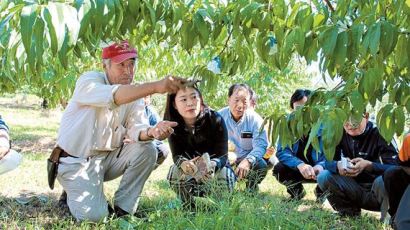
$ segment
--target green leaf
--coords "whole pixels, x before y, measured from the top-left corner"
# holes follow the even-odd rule
[[[310,133],[309,134],[308,143],[307,141],[306,147],[304,151],[304,154],[306,157],[308,148],[309,147],[313,140],[317,138],[319,130],[320,130],[321,124],[318,122],[314,124]]]
[[[375,55],[377,53],[380,41],[381,27],[380,21],[370,26],[369,30],[367,31],[363,40],[362,47],[363,45],[363,53],[366,54],[368,48],[370,49],[370,53],[373,55]]]
[[[66,69],[68,68],[68,54],[69,38],[68,33],[65,33],[65,38],[61,47],[59,51],[58,52],[58,57],[63,67]],[[67,26],[66,29],[67,30],[68,30]]]
[[[194,16],[194,25],[197,31],[198,31],[200,44],[201,44],[201,47],[203,47],[208,43],[209,37],[209,33],[210,33],[205,21],[199,12],[195,12],[197,13]]]
[[[32,41],[33,26],[34,26],[36,20],[37,14],[36,10],[38,5],[34,4],[30,5],[28,5],[23,8],[21,12],[20,27],[21,36],[24,47],[27,54],[27,57],[30,64],[30,66],[34,67],[34,61],[35,53],[32,53],[31,45]]]
[[[336,45],[338,34],[338,30],[337,26],[330,26],[319,35],[319,41],[323,50],[324,54],[329,57],[333,55],[334,49]]]
[[[58,50],[58,44],[56,32],[52,22],[51,14],[47,8],[44,8],[43,11],[43,16],[46,22],[47,22],[47,26],[49,33],[49,41],[51,49],[53,55],[56,55]]]
[[[346,31],[342,31],[338,36],[336,46],[336,51],[333,57],[334,57],[334,61],[337,67],[343,66],[345,62],[346,56],[347,55],[348,35]]]
[[[64,7],[64,12],[65,16],[64,17],[64,21],[67,26],[68,30],[66,32],[69,36],[69,38],[68,45],[71,46],[75,45],[78,39],[79,32],[81,25],[79,21],[78,20],[77,12],[75,8],[71,6],[65,5],[60,5],[60,7]]]
[[[157,20],[156,21],[156,16],[155,11],[152,5],[146,0],[144,0],[145,5],[148,9],[150,14],[150,17],[152,25],[155,25]]]
[[[256,46],[257,52],[260,58],[265,62],[267,62],[268,58],[269,47],[268,44],[268,38],[266,35],[266,33],[258,33],[256,40]]]
[[[139,0],[128,0],[128,8],[133,15],[139,14],[138,9],[139,11],[141,1]]]
[[[37,71],[39,73],[40,73],[40,69],[42,64],[43,64],[44,42],[44,36],[45,22],[41,19],[43,18],[37,18],[34,28],[33,34],[35,39],[35,43],[34,41],[36,51]]]
[[[313,27],[315,28],[323,24],[324,21],[325,23],[325,17],[326,19],[325,15],[324,15],[320,13],[316,14],[315,14],[313,22]]]
[[[395,46],[396,46],[397,40],[397,28],[393,25],[390,23],[386,21],[382,21],[381,24],[381,33],[380,48],[383,53],[384,56],[386,57],[393,51]]]
[[[369,100],[374,107],[376,100],[376,98],[375,93],[383,88],[383,71],[380,66],[376,68],[372,68],[368,69],[362,78],[360,82],[359,90],[362,95],[363,95],[365,100]]]
[[[394,115],[395,127],[396,135],[399,136],[403,133],[405,124],[405,118],[404,111],[403,107],[399,106],[394,109]]]
[[[327,159],[332,159],[335,152],[336,145],[339,143],[343,135],[343,124],[346,119],[346,113],[341,109],[337,108],[327,112],[323,117],[322,123],[323,125],[322,136],[324,152]]]
[[[387,142],[390,142],[392,139],[396,128],[393,113],[393,104],[387,104],[378,112],[382,114],[378,117],[378,126],[381,134]]]
[[[361,41],[363,34],[364,29],[364,25],[360,24],[356,24],[352,26],[350,30],[347,31],[349,35],[349,52],[347,52],[347,56],[349,60],[354,61],[356,60],[358,53],[359,55],[361,45]]]
[[[380,41],[381,27],[380,23],[377,23],[376,22],[374,31],[368,36],[371,36],[371,41],[369,46],[371,54],[374,55],[377,53],[379,47]]]
[[[115,2],[116,10],[115,23],[116,27],[115,25],[115,31],[119,31],[123,21],[124,15],[124,9],[123,9],[121,4],[120,1],[116,0]]]
[[[337,3],[336,12],[339,17],[343,18],[345,17],[347,12],[349,8],[350,2],[350,0],[338,0]]]
[[[64,40],[66,36],[65,17],[65,11],[68,7],[66,4],[60,3],[49,2],[48,6],[47,4],[47,9],[50,15],[51,15],[51,25],[48,25],[48,27],[48,28],[53,27],[52,31],[55,31],[55,33],[57,41],[58,46],[56,51],[60,50],[63,44]],[[50,19],[46,19],[47,23],[48,24]]]
[[[410,51],[408,46],[409,40],[405,35],[399,35],[399,36],[396,48],[395,56],[394,56],[396,63],[399,68],[404,68],[407,66],[409,66],[409,54],[408,54]]]
[[[297,50],[299,54],[303,54],[303,52],[305,44],[305,34],[299,26],[298,26],[296,27],[295,27],[293,31],[294,31],[294,36],[293,38],[296,46],[296,50]]]
[[[354,90],[350,96],[350,101],[353,107],[356,111],[361,111],[361,112],[365,110],[366,104],[364,98],[363,99],[362,94],[358,93],[360,92],[356,90],[355,91]]]

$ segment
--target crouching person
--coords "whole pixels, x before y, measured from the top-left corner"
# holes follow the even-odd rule
[[[125,41],[104,48],[102,53],[104,73],[98,72],[88,72],[82,75],[77,81],[73,95],[62,117],[57,140],[57,150],[59,150],[57,179],[67,194],[67,204],[72,215],[78,220],[100,221],[109,215],[109,210],[117,216],[134,214],[137,208],[140,195],[147,179],[154,168],[157,157],[156,149],[152,142],[153,138],[163,140],[171,134],[176,123],[164,121],[160,122],[154,127],[149,126],[143,103],[135,101],[153,93],[175,92],[184,82],[181,78],[167,77],[159,81],[137,85],[130,85],[133,80],[137,55],[136,50]],[[119,187],[115,193],[113,208],[108,204],[103,192],[103,182],[111,180],[122,176]]]
[[[278,144],[278,150],[276,155],[280,161],[274,166],[273,174],[278,181],[286,186],[291,199],[296,200],[302,199],[306,194],[305,190],[302,183],[316,183],[316,176],[323,170],[326,159],[323,152],[322,140],[319,132],[318,136],[320,148],[320,152],[315,150],[312,145],[308,146],[306,157],[304,151],[308,142],[308,137],[306,136],[300,139],[291,146],[286,146],[284,147]],[[290,104],[292,110],[295,110],[306,103],[311,90],[297,89],[291,97]],[[318,202],[322,202],[324,197],[322,197],[323,191],[316,185],[315,194]]]
[[[235,173],[239,180],[246,180],[247,191],[255,193],[259,190],[259,185],[266,176],[267,174],[268,167],[267,163],[263,157],[265,154],[268,143],[266,129],[260,132],[263,122],[263,118],[252,109],[249,109],[251,94],[251,90],[247,84],[233,84],[228,91],[228,106],[218,111],[224,119],[228,130],[228,137],[235,147],[235,156],[236,160],[232,166],[236,167]]]
[[[402,146],[399,153],[398,162],[401,166],[389,168],[384,174],[384,182],[386,190],[389,200],[389,214],[392,216],[391,223],[394,229],[410,229],[410,213],[408,209],[410,206],[410,132],[404,137]]]
[[[228,140],[227,128],[221,115],[207,107],[204,103],[199,90],[195,87],[188,87],[185,89],[181,89],[175,94],[168,95],[164,119],[177,122],[174,132],[168,139],[174,163],[170,168],[168,175],[168,179],[172,188],[183,202],[183,206],[191,210],[195,208],[194,196],[204,196],[213,191],[225,192],[234,190],[235,176],[233,171],[227,164]]]
[[[9,136],[8,131],[9,133],[9,128],[3,120],[1,116],[0,117],[0,175],[12,170],[18,167],[18,166],[21,162],[22,156],[17,152],[12,149],[11,149]]]
[[[325,166],[325,170],[318,175],[317,180],[320,187],[323,191],[329,193],[327,198],[332,207],[343,216],[359,216],[362,208],[367,210],[383,212],[381,218],[383,220],[387,212],[388,202],[385,190],[382,176],[384,171],[396,164],[397,148],[394,139],[389,145],[380,134],[378,129],[373,123],[368,120],[369,114],[365,113],[362,119],[357,121],[350,119],[344,125],[344,130],[342,138],[340,142],[336,147],[336,152],[333,161],[326,162]]]

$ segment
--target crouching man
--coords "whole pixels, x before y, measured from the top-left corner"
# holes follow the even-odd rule
[[[144,105],[136,100],[155,93],[174,93],[186,83],[183,79],[172,77],[167,77],[161,80],[138,85],[131,85],[136,67],[137,51],[125,41],[114,44],[103,49],[102,55],[104,72],[88,72],[82,75],[77,81],[73,95],[62,117],[57,140],[57,147],[59,151],[57,179],[67,194],[67,203],[71,213],[77,220],[87,220],[97,222],[112,213],[119,216],[135,213],[144,184],[155,166],[157,155],[155,147],[152,142],[153,139],[163,140],[173,133],[173,127],[178,123],[166,121],[162,121],[151,127],[145,114]],[[122,176],[119,187],[114,196],[114,208],[108,204],[103,192],[103,182],[115,179]]]
[[[384,171],[396,165],[397,149],[397,145],[393,139],[390,144],[386,142],[379,132],[378,128],[369,120],[369,113],[364,113],[363,118],[356,121],[352,118],[344,124],[344,130],[342,139],[336,148],[336,152],[333,161],[326,162],[325,170],[320,173],[317,177],[318,184],[323,191],[329,193],[328,199],[333,208],[343,216],[359,216],[362,208],[367,210],[383,212],[381,217],[382,221],[387,213],[388,201],[384,186],[384,182],[382,176]]]

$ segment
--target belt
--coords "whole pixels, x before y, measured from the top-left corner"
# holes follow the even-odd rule
[[[63,157],[68,157],[79,158],[74,156],[73,156],[69,154],[62,149],[60,148],[61,149],[60,158],[62,157],[65,158]]]

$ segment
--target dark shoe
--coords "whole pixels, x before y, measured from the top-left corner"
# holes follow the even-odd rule
[[[195,212],[196,210],[196,205],[194,200],[190,200],[192,201],[183,201],[182,203],[182,207],[183,209],[191,212]]]
[[[114,206],[114,208],[110,207],[112,206],[108,204],[108,206],[109,216],[114,215],[115,219],[116,218],[122,217],[128,215],[130,214],[119,207],[118,206]],[[134,216],[138,218],[144,219],[148,218],[148,215],[146,213],[139,210],[138,210],[134,213],[133,217]]]
[[[293,201],[299,201],[305,197],[306,196],[306,192],[303,188],[303,190],[298,190],[298,192],[290,194],[291,195],[290,199]]]
[[[59,199],[58,202],[59,207],[63,208],[67,208],[68,210],[67,199],[67,194],[65,190],[63,190],[62,194],[61,194]]]
[[[318,185],[317,185],[314,191],[314,192],[316,199],[316,203],[321,204],[322,204],[326,201],[327,197],[327,193],[323,192]]]
[[[136,210],[136,211],[133,216],[140,219],[148,219],[148,214],[145,212],[141,210]]]
[[[112,215],[114,215],[115,218],[117,218],[128,215],[130,214],[117,206],[114,206],[114,209],[109,203],[108,205],[108,209],[110,217]]]
[[[340,217],[345,217],[352,218],[359,217],[361,216],[361,212],[360,210],[356,211],[358,210],[342,210],[344,211],[339,211],[338,214]]]

